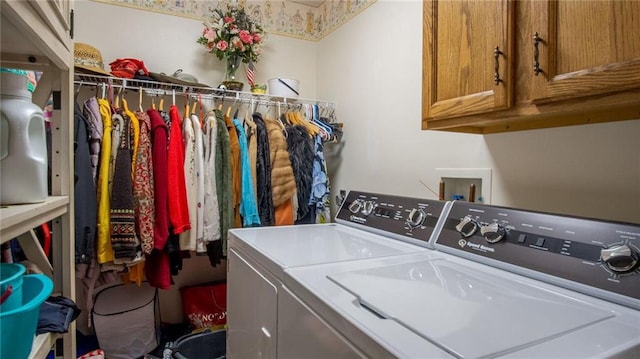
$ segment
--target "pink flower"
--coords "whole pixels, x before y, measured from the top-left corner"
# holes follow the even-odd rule
[[[232,23],[236,20],[232,17],[224,17],[224,22],[227,23]]]
[[[260,34],[255,33],[257,34],[254,34],[253,37],[253,42],[255,43],[259,43],[262,39],[260,35]]]
[[[203,36],[208,42],[212,42],[215,40],[216,36],[216,34],[214,30],[208,27],[206,27],[203,32]]]
[[[245,51],[244,50],[244,46],[242,40],[238,37],[233,37],[231,40],[231,46],[237,49],[241,52]]]
[[[253,39],[248,30],[242,30],[239,32],[239,36],[243,43],[247,44],[251,44],[253,41]]]
[[[216,48],[221,51],[225,51],[228,47],[228,43],[226,41],[222,40],[216,44]]]

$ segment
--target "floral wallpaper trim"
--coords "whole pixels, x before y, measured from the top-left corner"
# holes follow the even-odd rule
[[[255,0],[104,0],[92,0],[92,1],[104,3],[194,19],[203,20],[212,14],[212,10],[220,3],[224,4],[243,5],[255,20],[262,24],[265,30],[269,33],[297,38],[317,42],[377,1],[378,0],[327,0],[317,8],[287,1]]]

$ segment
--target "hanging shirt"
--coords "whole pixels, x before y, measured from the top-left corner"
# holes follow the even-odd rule
[[[173,234],[179,234],[191,228],[187,199],[184,169],[184,146],[181,120],[176,105],[171,105],[169,113],[171,120],[171,124],[168,153],[168,195],[169,217],[172,228]]]
[[[260,226],[260,221],[257,210],[257,207],[249,155],[249,150],[246,135],[242,124],[238,119],[234,119],[233,122],[237,130],[240,147],[241,163],[241,192],[240,213],[242,217],[244,227]]]
[[[74,136],[75,140],[74,159],[75,178],[74,189],[74,197],[75,209],[74,213],[75,223],[75,264],[90,264],[95,255],[96,228],[97,214],[97,206],[96,191],[93,178],[90,146],[91,140],[91,132],[88,119],[83,114],[79,104],[75,102],[74,111]]]
[[[230,143],[231,165],[232,183],[233,204],[234,212],[234,227],[242,227],[242,221],[240,215],[240,211],[239,207],[241,199],[241,192],[242,188],[241,183],[241,174],[240,151],[240,144],[239,146],[237,131],[230,117],[225,115],[224,118],[229,135]]]
[[[149,117],[146,113],[137,111],[135,114],[139,122],[139,138],[137,156],[135,163],[135,168],[133,190],[136,217],[137,231],[142,247],[142,253],[146,255],[151,253],[154,245],[154,230],[155,222],[154,183],[152,156],[151,131],[151,122]]]
[[[227,230],[234,227],[233,190],[231,164],[231,155],[230,136],[226,124],[220,111],[216,111],[217,138],[216,143],[216,157],[215,161],[216,171],[216,187],[218,199],[220,218],[220,241],[214,241],[207,243],[207,251],[210,261],[213,266],[220,263],[222,257],[226,256]]]
[[[309,201],[312,183],[314,151],[312,142],[306,128],[301,125],[286,126],[287,136],[287,147],[296,182],[297,194],[297,211],[294,215],[294,218],[301,219],[308,215],[309,209]]]
[[[115,257],[114,262],[117,260],[122,261],[132,260],[137,257],[140,243],[136,234],[135,215],[133,195],[133,186],[131,173],[132,169],[132,143],[133,135],[130,123],[130,118],[124,113],[124,127],[117,152],[113,181],[113,189],[111,199],[111,242]]]
[[[110,153],[109,176],[109,193],[111,197],[113,188],[113,182],[115,167],[116,160],[123,130],[124,130],[124,119],[121,115],[117,113],[113,113],[111,118],[112,122],[112,128],[111,149]]]
[[[250,165],[253,183],[254,189],[254,193],[256,196],[255,200],[257,203],[257,137],[257,127],[251,115],[247,112],[244,123],[245,131],[247,137]]]
[[[216,162],[217,122],[214,115],[208,115],[205,122],[203,137],[204,146],[203,163],[204,182],[203,185],[204,198],[203,205],[203,241],[196,243],[196,252],[203,254],[207,253],[206,242],[216,241],[221,239],[220,227],[220,213],[218,201],[217,182],[216,180],[217,176]]]
[[[295,178],[287,149],[287,143],[283,133],[282,127],[275,120],[265,119],[264,121],[266,126],[270,153],[271,175],[271,189],[274,208],[278,207],[283,203],[290,200],[292,196],[296,194],[296,187]]]
[[[195,160],[195,165],[197,181],[196,201],[195,208],[196,213],[195,226],[195,231],[196,245],[198,241],[202,242],[203,238],[204,214],[204,179],[205,175],[204,170],[204,154],[203,133],[199,117],[195,115],[191,115],[191,120],[194,132],[195,144],[194,154]],[[192,221],[192,227],[194,226]]]
[[[260,113],[254,113],[253,118],[256,128],[256,140],[257,144],[256,155],[256,171],[257,193],[257,198],[258,212],[262,226],[271,226],[275,224],[275,219],[274,208],[271,190],[271,168],[269,142],[266,126]]]
[[[110,105],[106,99],[99,99],[99,108],[103,124],[103,139],[101,145],[101,153],[98,177],[98,185],[97,189],[98,205],[97,236],[96,247],[97,245],[97,255],[98,263],[102,264],[113,261],[114,257],[110,239],[110,190],[109,186],[111,155],[112,143],[111,144],[112,124],[111,109]]]
[[[189,117],[184,117],[182,130],[184,145],[184,169],[185,183],[189,220],[191,224],[191,229],[181,232],[179,238],[179,244],[180,250],[195,251],[196,247],[197,220],[196,213],[198,185],[196,163],[196,141],[194,131],[193,124]]]
[[[315,152],[313,164],[313,176],[310,200],[309,203],[312,207],[315,207],[315,223],[328,223],[331,221],[330,208],[330,186],[329,177],[327,173],[327,168],[323,150],[323,141],[319,134],[314,137],[314,144]]]
[[[132,157],[132,169],[131,173],[132,179],[134,175],[137,157],[137,153],[139,144],[139,138],[140,128],[139,121],[135,114],[129,110],[127,103],[125,99],[122,99],[123,107],[122,111],[123,116],[127,116],[129,121],[131,132],[132,141],[131,145]]]
[[[101,146],[103,135],[103,125],[98,102],[97,97],[91,97],[85,101],[83,105],[83,114],[87,120],[90,140],[89,146],[91,157],[91,164],[93,180],[94,184],[97,184],[98,169],[99,165]]]
[[[154,237],[154,248],[159,249],[163,249],[169,237],[168,189],[168,171],[167,148],[169,132],[166,124],[158,111],[150,109],[146,111],[151,120],[152,140],[152,150],[154,198],[154,204],[155,220],[153,233]]]

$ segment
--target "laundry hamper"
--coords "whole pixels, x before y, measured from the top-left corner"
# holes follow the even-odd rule
[[[157,289],[150,286],[145,282],[140,286],[133,284],[120,284],[99,290],[95,296],[94,303],[91,314],[91,320],[99,346],[104,352],[106,357],[110,359],[129,359],[142,357],[158,346],[159,340],[159,310]]]
[[[177,340],[168,350],[170,353],[170,358],[179,359],[222,359],[226,358],[226,330],[222,329],[213,331],[206,330],[198,333],[185,335]],[[165,352],[165,358],[168,357],[168,352]]]

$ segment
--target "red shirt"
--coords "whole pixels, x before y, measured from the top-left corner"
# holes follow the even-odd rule
[[[168,168],[167,155],[168,131],[168,127],[160,115],[157,110],[149,109],[147,112],[151,120],[152,134],[152,158],[154,182],[154,199],[155,213],[154,236],[154,247],[158,249],[163,249],[169,237],[168,187],[168,180],[167,176]]]
[[[168,153],[168,170],[167,174],[168,180],[168,195],[169,215],[170,223],[173,228],[173,234],[179,234],[187,230],[191,229],[189,218],[184,169],[184,145],[182,131],[182,122],[176,105],[171,105],[169,112],[171,123]]]

